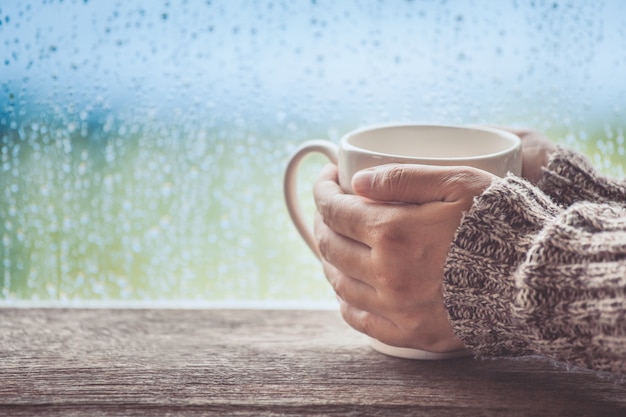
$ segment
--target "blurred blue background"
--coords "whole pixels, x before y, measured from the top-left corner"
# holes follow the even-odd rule
[[[8,304],[24,301],[65,303],[88,300],[219,303],[332,303],[333,297],[318,264],[290,224],[282,200],[282,174],[287,157],[299,143],[312,138],[338,139],[347,131],[373,123],[407,121],[524,126],[543,130],[555,141],[585,152],[606,175],[624,176],[624,134],[626,107],[626,14],[620,1],[238,1],[4,1],[0,8],[0,300]],[[312,210],[310,187],[323,161],[312,157],[302,170],[302,198]]]

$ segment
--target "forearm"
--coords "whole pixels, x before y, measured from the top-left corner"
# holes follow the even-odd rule
[[[584,201],[595,202],[620,202],[626,205],[626,181],[609,178],[598,173],[589,162],[585,156],[564,147],[558,147],[556,151],[551,157],[547,166],[543,171],[543,176],[537,186],[548,195],[559,205],[568,206],[576,202]]]
[[[483,356],[541,354],[576,365],[622,373],[626,373],[626,209],[618,205],[588,203],[575,205],[565,209],[560,208],[535,187],[518,178],[510,177],[498,181],[476,200],[474,207],[467,213],[451,247],[445,269],[444,296],[450,319],[456,333],[472,351]]]

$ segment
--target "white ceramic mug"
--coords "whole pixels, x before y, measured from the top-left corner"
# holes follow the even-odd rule
[[[520,176],[522,167],[521,140],[512,133],[492,128],[415,124],[394,124],[392,125],[379,125],[356,130],[345,135],[338,145],[326,140],[314,140],[305,143],[297,149],[289,161],[284,177],[284,191],[287,207],[292,220],[302,237],[319,259],[320,255],[312,230],[303,219],[297,197],[297,171],[301,161],[310,153],[321,153],[338,166],[339,174],[339,184],[345,192],[352,193],[351,182],[353,175],[360,170],[390,163],[421,164],[447,166],[469,166],[481,169],[502,177],[509,172]],[[372,338],[372,345],[376,350],[389,355],[413,359],[442,359],[467,355],[467,351],[440,353],[390,346]]]

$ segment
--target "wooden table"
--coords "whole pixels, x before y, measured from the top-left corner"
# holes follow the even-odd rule
[[[363,337],[347,327],[335,311],[120,309],[21,309],[1,308],[0,313],[0,415],[15,416],[45,415],[77,415],[94,416],[119,415],[319,416],[323,415],[358,416],[626,416],[626,383],[582,370],[567,370],[540,359],[524,360],[505,359],[480,361],[469,358],[441,361],[413,361],[388,357],[371,350]]]

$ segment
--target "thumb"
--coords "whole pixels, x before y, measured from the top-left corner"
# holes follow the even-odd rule
[[[454,167],[407,164],[388,164],[367,169],[357,172],[352,179],[352,187],[355,193],[370,199],[379,201],[421,204],[436,201],[454,201],[466,197],[471,198],[482,193],[491,183],[494,176],[484,171],[468,167]]]

